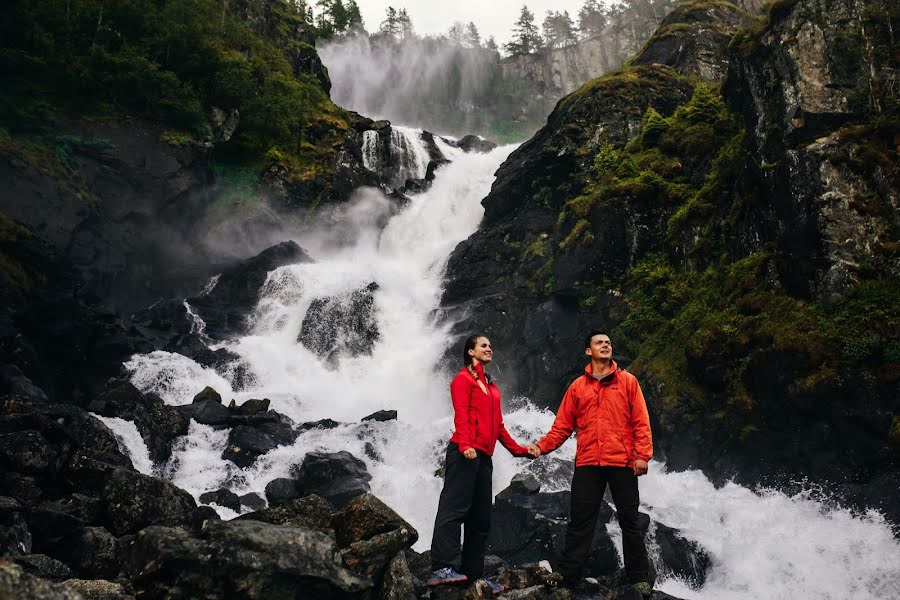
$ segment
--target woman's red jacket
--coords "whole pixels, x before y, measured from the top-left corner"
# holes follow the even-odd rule
[[[462,368],[451,382],[450,389],[454,412],[455,431],[450,441],[458,445],[460,452],[473,448],[492,456],[497,440],[515,456],[528,456],[527,449],[515,442],[504,426],[501,411],[501,396],[496,384],[486,382],[483,368],[480,364],[475,367],[479,380],[486,385],[489,394],[485,394],[467,368]]]

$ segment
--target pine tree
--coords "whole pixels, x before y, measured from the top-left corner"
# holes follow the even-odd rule
[[[447,33],[447,39],[449,43],[455,46],[461,46],[464,44],[465,34],[465,27],[462,22],[457,21],[452,24]]]
[[[579,19],[578,30],[584,38],[600,37],[607,25],[607,15],[603,6],[598,4],[597,0],[587,0],[579,12]]]
[[[389,36],[393,38],[398,38],[401,32],[400,24],[397,10],[389,5],[386,11],[386,19],[380,24],[379,31],[386,36]]]
[[[360,9],[356,0],[349,0],[346,6],[348,25],[349,28],[353,28],[364,29],[364,25]]]
[[[550,48],[562,48],[577,42],[574,24],[567,10],[562,13],[548,11],[542,26],[546,45]]]
[[[513,40],[504,46],[511,55],[528,55],[541,49],[543,41],[534,22],[534,14],[528,10],[527,6],[523,5],[518,19],[513,30]]]
[[[415,34],[412,22],[406,8],[401,8],[397,15],[400,29],[400,37],[403,39],[409,39],[415,37]]]
[[[464,44],[470,48],[477,48],[481,46],[481,36],[474,22],[469,22],[466,28],[463,38]]]
[[[493,54],[499,54],[499,48],[494,36],[490,36],[485,43],[485,48]]]

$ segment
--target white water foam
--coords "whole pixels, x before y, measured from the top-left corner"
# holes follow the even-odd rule
[[[112,432],[118,443],[120,448],[130,459],[135,470],[146,475],[152,474],[153,464],[147,447],[135,424],[131,421],[116,417],[106,417],[93,413],[89,413],[94,417],[104,423]]]
[[[157,392],[170,404],[185,404],[207,384],[240,402],[251,397],[270,397],[274,409],[300,422],[328,418],[348,422],[332,430],[307,430],[290,446],[276,448],[243,470],[220,457],[229,433],[193,423],[189,434],[179,442],[167,467],[167,476],[195,496],[225,486],[237,493],[263,493],[266,483],[289,472],[308,452],[346,450],[363,460],[372,476],[372,491],[406,518],[421,534],[416,550],[428,549],[441,481],[435,474],[453,427],[447,385],[456,365],[439,365],[449,334],[435,319],[447,259],[456,244],[474,232],[484,212],[479,202],[489,191],[495,170],[512,149],[506,146],[486,155],[465,154],[438,140],[439,148],[454,161],[440,170],[431,190],[418,196],[380,232],[373,224],[388,202],[377,192],[361,189],[344,213],[345,221],[319,237],[297,240],[317,262],[284,267],[270,273],[252,320],[252,333],[226,346],[241,357],[254,377],[250,388],[234,391],[224,377],[181,356],[164,352],[134,357],[125,365],[141,390]],[[803,496],[790,497],[774,492],[755,492],[733,484],[717,489],[699,472],[666,474],[663,464],[652,463],[651,473],[640,481],[644,511],[703,546],[713,558],[707,582],[697,591],[676,580],[661,581],[661,589],[685,598],[742,600],[752,598],[900,598],[897,586],[900,546],[886,523],[876,515],[857,517]],[[380,335],[371,355],[345,358],[330,366],[296,340],[307,307],[315,298],[345,295],[374,281],[380,285],[374,296]],[[494,456],[494,492],[504,489],[514,474],[523,470],[539,473],[547,492],[569,488],[563,465],[574,457],[574,439],[554,453],[535,462],[513,458],[499,446]],[[521,443],[547,432],[554,415],[518,401],[505,412],[506,425]],[[358,424],[360,417],[380,409],[398,409],[398,422]],[[235,513],[218,508],[224,518]]]

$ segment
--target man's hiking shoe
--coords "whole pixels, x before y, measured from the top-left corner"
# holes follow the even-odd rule
[[[435,586],[449,584],[463,583],[467,581],[466,575],[457,572],[453,569],[449,567],[445,567],[431,572],[425,584],[430,587]]]
[[[488,578],[482,578],[487,584],[491,591],[492,596],[497,596],[501,594],[506,588],[505,586],[494,581]]]
[[[633,584],[633,588],[641,594],[644,599],[648,599],[651,597],[653,588],[652,584],[648,582],[640,582]]]

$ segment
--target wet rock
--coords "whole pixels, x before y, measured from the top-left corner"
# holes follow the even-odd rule
[[[529,473],[518,473],[512,478],[509,486],[500,492],[497,496],[498,499],[504,499],[514,495],[531,494],[537,494],[540,490],[540,484],[535,476]]]
[[[210,349],[202,338],[195,333],[191,333],[178,336],[169,341],[163,349],[169,352],[177,353],[190,358],[201,365],[212,368],[219,372],[224,371],[229,364],[240,360],[240,356],[226,348]]]
[[[208,386],[207,386],[193,398],[192,403],[201,403],[211,401],[221,404],[222,400],[221,395],[214,389]]]
[[[240,511],[242,503],[239,497],[233,492],[227,489],[222,488],[217,490],[204,493],[200,495],[199,500],[202,503],[208,505],[214,503],[235,511]]]
[[[0,366],[0,395],[7,394],[13,394],[28,400],[40,402],[49,402],[46,393],[41,389],[32,383],[30,379],[15,365],[8,364]]]
[[[413,545],[418,538],[418,532],[396,512],[371,493],[366,493],[351,500],[338,512],[334,516],[332,520],[332,527],[334,528],[338,545],[342,547],[347,546],[357,541],[366,540],[376,535],[399,529],[407,530],[411,540],[409,545]]]
[[[391,559],[411,545],[412,533],[404,528],[400,528],[384,533],[375,535],[368,539],[354,542],[341,550],[344,562],[355,573],[373,578],[376,582],[380,580]]]
[[[117,417],[134,422],[148,449],[152,460],[156,463],[164,463],[171,455],[172,442],[178,437],[188,433],[190,418],[173,406],[166,405],[163,400],[154,394],[144,394],[128,381],[114,380],[107,385],[107,390],[88,404],[87,410],[106,417]]]
[[[102,527],[86,527],[81,529],[79,533],[67,539],[65,544],[59,547],[55,554],[74,570],[78,576],[89,579],[108,579],[117,577],[123,566],[124,557],[119,540]]]
[[[492,516],[492,524],[487,544],[487,551],[501,557],[515,567],[561,556],[565,542],[565,534],[569,517],[570,491],[550,493],[520,494],[496,499]],[[619,569],[617,552],[606,531],[606,524],[614,512],[604,501],[601,505],[600,515],[594,534],[593,542],[585,567],[587,573],[593,576],[615,572]]]
[[[80,594],[61,585],[27,574],[22,567],[9,561],[0,560],[0,598],[7,600],[84,600]]]
[[[497,144],[475,135],[470,134],[462,137],[453,145],[467,152],[471,152],[486,153],[491,151],[497,147]]]
[[[268,483],[265,488],[265,492],[266,498],[270,507],[285,503],[298,498],[302,495],[297,487],[296,481],[291,478],[276,478]]]
[[[307,598],[350,598],[372,588],[372,581],[355,575],[343,565],[339,551],[332,538],[323,532],[297,527],[278,526],[251,520],[236,520],[227,522],[208,522],[197,535],[178,528],[150,527],[140,532],[135,539],[129,569],[139,595],[170,598],[174,600],[201,597],[238,597],[247,599],[296,598],[300,589]]]
[[[58,464],[58,453],[38,431],[20,431],[0,435],[0,463],[12,470],[28,474],[39,474]]]
[[[33,506],[39,503],[43,497],[43,491],[34,477],[25,476],[12,472],[0,472],[0,489],[24,506]]]
[[[20,556],[30,554],[32,550],[32,536],[22,511],[22,506],[14,499],[7,497],[0,497],[0,556]]]
[[[256,493],[250,492],[239,497],[241,506],[249,509],[252,511],[262,511],[266,506],[265,499]]]
[[[322,420],[311,422],[306,422],[300,425],[298,429],[301,431],[305,431],[311,429],[332,429],[337,427],[341,424],[331,419],[322,419]]]
[[[134,596],[130,595],[122,584],[100,579],[70,579],[61,583],[65,588],[77,592],[86,600],[134,600]]]
[[[265,282],[269,272],[279,267],[292,264],[312,262],[312,260],[301,247],[292,241],[286,241],[271,247],[257,255],[225,269],[220,275],[216,286],[208,293],[199,297],[189,298],[188,302],[206,323],[206,334],[213,339],[226,339],[246,332],[246,316],[252,311],[258,300],[260,290]]]
[[[250,416],[260,413],[268,411],[270,404],[270,399],[250,399],[235,408],[235,413],[239,415]]]
[[[317,355],[331,363],[335,362],[342,356],[370,355],[373,347],[380,336],[375,316],[374,293],[378,288],[377,283],[373,282],[367,286],[342,296],[326,298],[317,298],[312,301],[302,323],[298,341]]]
[[[231,429],[229,433],[228,444],[222,454],[222,458],[234,462],[238,467],[245,468],[253,464],[258,457],[277,447],[278,443],[274,438],[252,427],[246,426],[238,426]]]
[[[340,508],[352,499],[369,491],[371,476],[367,471],[365,464],[348,452],[341,451],[336,453],[328,453],[312,452],[307,454],[301,465],[292,467],[291,474],[296,481],[297,488],[303,495],[316,493]]]
[[[411,572],[405,558],[403,553],[399,551],[390,562],[387,567],[383,576],[379,598],[381,600],[407,600],[416,597],[416,592]]]
[[[238,519],[246,519],[260,521],[277,525],[285,525],[327,531],[331,531],[334,512],[334,507],[326,500],[314,494],[310,494],[301,498],[296,498],[277,506],[271,506],[265,509],[238,517]]]
[[[711,563],[710,555],[697,543],[682,537],[679,531],[659,523],[655,523],[655,540],[659,549],[662,566],[660,570],[660,575],[668,575],[673,574],[695,589],[699,589],[705,583],[707,570]]]
[[[393,420],[397,419],[397,410],[380,410],[360,419],[363,421],[376,421],[381,422]]]
[[[191,404],[178,406],[177,409],[186,417],[194,420],[199,423],[211,426],[215,428],[223,428],[227,426],[232,416],[230,411],[218,401],[214,399],[205,399],[207,400],[197,401]]]
[[[42,554],[30,554],[16,557],[6,557],[10,560],[21,567],[28,574],[37,577],[57,582],[74,577],[72,570],[66,564],[52,557]]]
[[[197,506],[190,494],[168,482],[124,469],[115,469],[108,477],[102,493],[108,528],[116,535],[134,533],[145,527],[158,524],[163,525],[185,524],[190,522]]]

